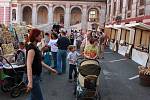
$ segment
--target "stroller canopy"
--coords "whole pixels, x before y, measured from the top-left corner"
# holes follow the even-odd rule
[[[84,76],[90,75],[94,75],[99,76],[101,69],[101,68],[98,61],[96,60],[85,60],[81,62],[79,68],[79,72],[82,76],[86,77]]]

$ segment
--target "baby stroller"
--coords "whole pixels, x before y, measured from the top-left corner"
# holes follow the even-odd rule
[[[99,61],[91,59],[82,59],[80,65],[79,63],[78,69],[79,75],[78,73],[77,81],[75,86],[75,90],[74,92],[76,96],[76,100],[100,100],[100,94],[99,81],[99,77],[101,69],[99,62]]]
[[[25,91],[26,85],[25,87],[25,83],[22,81],[24,70],[24,66],[26,65],[18,65],[9,63],[7,59],[2,56],[0,56],[0,60],[1,70],[0,68],[1,76],[2,76],[0,80],[1,90],[6,93],[7,92],[9,92],[11,96],[12,97],[16,97],[20,96],[23,91]]]

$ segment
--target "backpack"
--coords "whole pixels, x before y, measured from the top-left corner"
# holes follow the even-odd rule
[[[25,53],[21,50],[18,50],[15,55],[15,61],[17,65],[24,65],[25,63],[25,59],[26,61],[25,57]]]

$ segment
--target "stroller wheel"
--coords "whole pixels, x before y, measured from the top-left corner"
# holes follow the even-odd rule
[[[75,100],[82,100],[79,98],[75,98]]]
[[[17,87],[13,89],[12,88],[11,94],[10,92],[11,97],[15,98],[20,96],[21,94],[21,90]]]
[[[4,92],[9,92],[10,91],[9,87],[5,86],[7,85],[2,84],[1,86],[1,90]]]
[[[101,95],[99,91],[98,91],[96,95],[96,100],[101,100]]]

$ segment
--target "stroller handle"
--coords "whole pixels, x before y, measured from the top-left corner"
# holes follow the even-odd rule
[[[84,61],[89,60],[93,60],[99,63],[97,64],[99,64],[101,63],[97,60],[99,59],[93,59],[87,58],[83,56],[81,56],[77,58],[77,61],[82,60],[81,63]]]
[[[14,69],[12,65],[5,57],[0,55],[0,58],[6,59],[5,60],[11,67],[15,73],[17,73]]]

